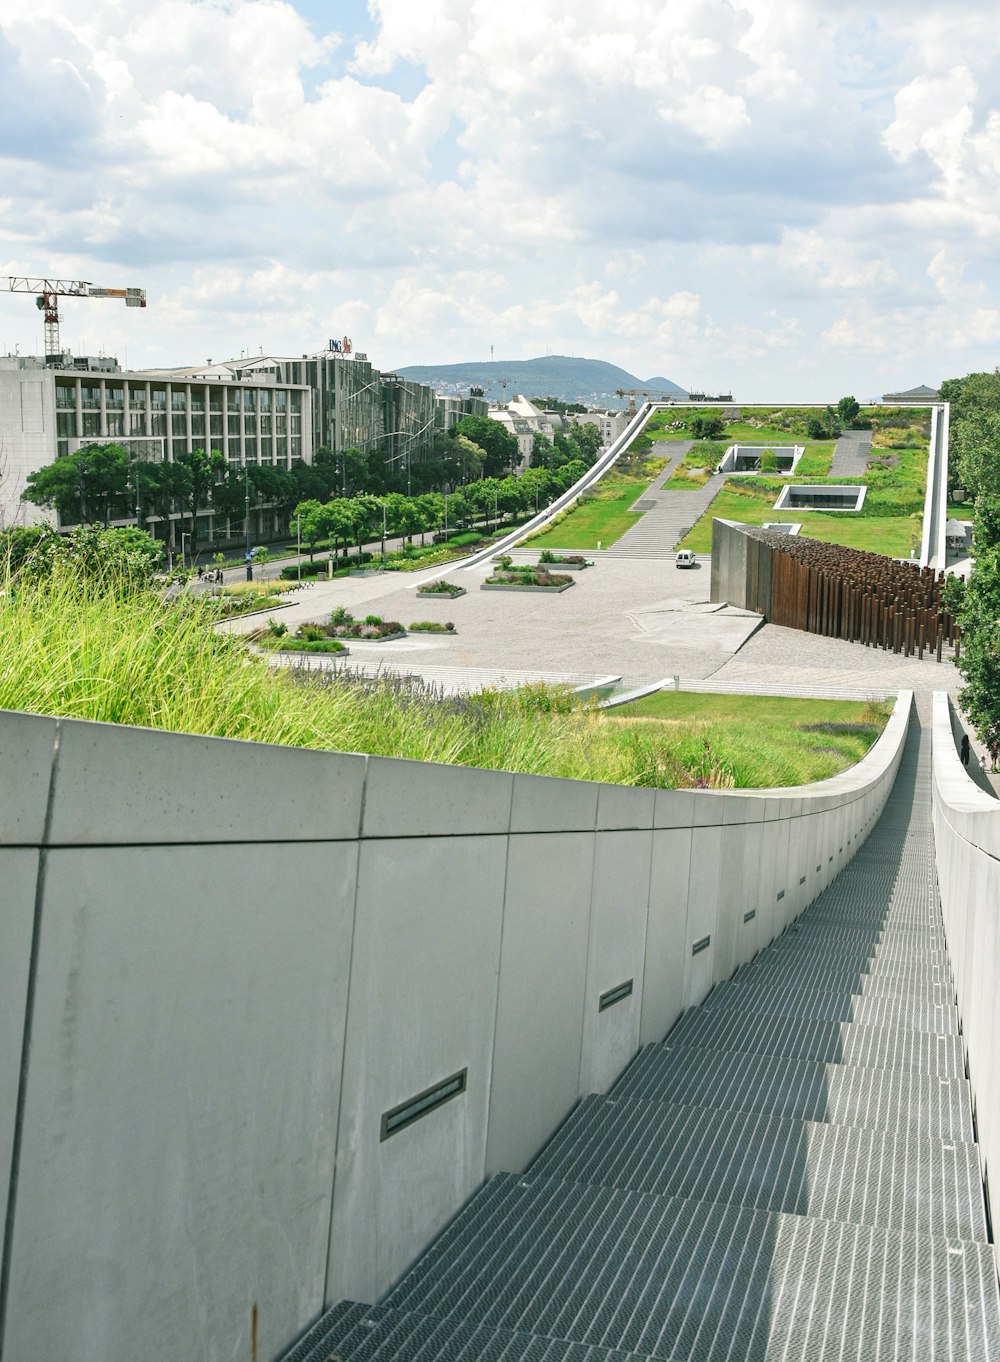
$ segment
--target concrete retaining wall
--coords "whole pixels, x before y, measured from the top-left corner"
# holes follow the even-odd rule
[[[717,518],[712,523],[711,580],[711,601],[753,611],[769,618],[771,612],[774,547],[747,533],[745,525]]]
[[[491,1171],[522,1169],[583,1093],[606,1088],[643,1042],[662,1038],[678,1016],[780,932],[848,863],[878,815],[896,770],[911,702],[905,695],[879,744],[853,772],[803,790],[748,793],[663,792],[257,745],[4,713],[0,717],[0,1190],[12,1192],[4,1249],[2,1336],[5,1362],[43,1358],[114,1362],[273,1358],[336,1297],[378,1298]],[[467,1090],[397,1134],[379,1139],[385,1112],[465,1069]],[[631,980],[631,993],[602,1012],[600,996]]]
[[[945,692],[935,693],[933,722],[934,822],[938,874],[944,919],[955,978],[964,1042],[977,1119],[979,1147],[988,1195],[992,1170],[1000,1168],[1000,1048],[996,1045],[1000,1018],[1000,802],[980,789],[964,769],[954,743],[950,699]]]

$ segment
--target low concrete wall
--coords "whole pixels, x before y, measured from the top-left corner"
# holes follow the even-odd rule
[[[335,1298],[377,1299],[492,1171],[522,1169],[583,1094],[607,1088],[642,1043],[662,1038],[680,1015],[778,934],[847,864],[878,816],[897,767],[912,698],[904,694],[881,741],[852,772],[808,788],[747,793],[655,791],[274,747],[0,713],[0,929],[0,1187],[14,1189],[4,1249],[3,1358],[178,1362],[275,1356]],[[388,1139],[379,1138],[384,1113],[465,1069],[466,1091]],[[600,996],[632,981],[627,997],[601,1011]]]
[[[933,798],[937,867],[945,926],[953,966],[967,1062],[976,1110],[979,1147],[988,1195],[992,1168],[1000,1168],[1000,1053],[996,1042],[1000,1023],[1000,802],[980,789],[964,769],[954,743],[950,698],[943,691],[934,695],[933,732]]]

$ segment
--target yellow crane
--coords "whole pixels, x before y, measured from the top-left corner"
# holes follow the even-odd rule
[[[24,276],[0,277],[0,290],[36,295],[36,306],[44,313],[45,353],[46,365],[57,366],[63,358],[59,334],[59,316],[57,299],[61,297],[112,298],[122,299],[128,307],[146,307],[146,294],[143,288],[114,288],[98,287],[87,281]]]
[[[640,395],[644,397],[656,396],[660,395],[646,390],[617,388],[616,395],[620,397],[629,396],[629,415],[634,417],[636,410],[636,396]]]

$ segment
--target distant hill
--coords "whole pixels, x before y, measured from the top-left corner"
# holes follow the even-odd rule
[[[487,398],[498,402],[519,393],[528,396],[549,396],[568,402],[577,402],[616,408],[627,405],[628,399],[616,396],[617,388],[633,389],[659,397],[686,396],[686,391],[665,377],[645,382],[622,368],[604,361],[564,356],[547,356],[529,360],[473,362],[456,364],[408,366],[395,370],[402,377],[428,385],[444,395],[467,395],[470,386],[482,387]]]

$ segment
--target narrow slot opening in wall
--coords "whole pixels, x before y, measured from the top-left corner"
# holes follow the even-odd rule
[[[693,944],[691,952],[692,956],[696,955],[709,947],[711,940],[711,936],[709,935],[700,939]]]
[[[779,891],[776,897],[776,901],[780,901],[784,898],[785,894],[784,890]]]
[[[603,1011],[630,996],[633,991],[633,978],[601,994],[599,1000],[599,1011]]]
[[[756,910],[750,910],[744,914],[743,919],[744,925],[755,919],[756,915]]]
[[[465,1091],[467,1084],[467,1067],[457,1073],[383,1114],[381,1120],[380,1140],[384,1141],[417,1120],[423,1117]]]

